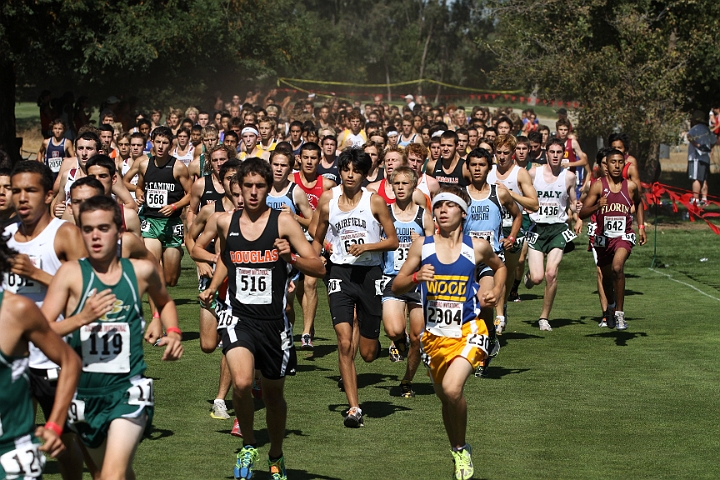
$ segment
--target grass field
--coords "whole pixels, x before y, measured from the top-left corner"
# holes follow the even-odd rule
[[[502,338],[502,350],[489,369],[490,379],[469,378],[466,388],[469,410],[468,441],[474,446],[475,478],[502,479],[541,478],[717,478],[720,474],[717,458],[720,453],[718,389],[720,334],[715,313],[720,305],[720,283],[717,279],[719,238],[706,229],[689,231],[663,227],[658,236],[658,257],[665,268],[649,269],[653,245],[637,248],[629,260],[626,310],[630,328],[623,332],[597,328],[599,310],[591,255],[579,245],[561,264],[558,298],[551,316],[552,332],[540,332],[535,324],[541,307],[542,286],[529,291],[521,287],[522,302],[509,305],[509,330]],[[298,375],[285,383],[289,412],[284,450],[291,479],[451,478],[451,461],[438,401],[421,366],[414,386],[417,396],[411,400],[397,397],[396,387],[405,367],[384,357],[371,364],[358,363],[361,405],[366,414],[366,427],[354,430],[343,428],[341,412],[346,408],[345,397],[335,386],[338,377],[333,333],[323,289],[316,324],[315,352],[299,352]],[[153,434],[140,445],[134,465],[139,479],[231,479],[234,455],[242,442],[228,434],[233,422],[210,419],[209,405],[216,392],[220,352],[205,356],[199,349],[195,273],[186,255],[180,285],[170,291],[178,305],[184,337],[185,355],[178,363],[161,363],[159,350],[146,346],[147,374],[156,379],[156,411]],[[268,448],[262,402],[256,402],[256,424],[262,459]],[[49,461],[45,479],[60,479],[56,462]]]

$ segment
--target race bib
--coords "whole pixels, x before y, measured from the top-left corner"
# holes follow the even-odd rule
[[[399,271],[407,258],[409,250],[411,243],[400,243],[398,249],[395,250],[393,258],[394,260],[394,269],[396,272]]]
[[[494,236],[492,231],[472,231],[468,233],[470,237],[475,238],[484,239],[490,243],[492,243],[492,240]]]
[[[220,311],[219,306],[216,310],[218,317],[218,323],[217,330],[225,329],[229,329],[234,328],[238,321],[238,317],[233,316],[230,308],[224,308]],[[217,304],[220,305],[220,302]]]
[[[72,425],[73,424],[85,421],[85,401],[74,398],[69,406],[67,415],[68,417],[68,423]]]
[[[587,235],[591,237],[596,235],[597,224],[593,222],[587,224]]]
[[[168,190],[147,189],[145,193],[145,202],[148,207],[155,209],[159,209],[167,205],[168,194]]]
[[[489,336],[482,334],[473,333],[468,336],[466,340],[466,345],[474,347],[479,348],[488,354],[489,348]]]
[[[569,229],[567,229],[561,233],[563,237],[566,242],[570,242],[577,237],[573,230]]]
[[[61,157],[53,157],[48,159],[48,166],[53,173],[59,173],[61,166],[63,162],[63,158]]]
[[[375,296],[382,295],[384,284],[384,282],[382,278],[381,278],[375,281]]]
[[[347,257],[356,258],[351,254],[349,252],[349,250],[352,245],[358,245],[365,244],[368,238],[368,234],[365,230],[361,232],[350,232],[341,234],[340,237],[341,246],[343,250],[343,256]]]
[[[269,305],[272,301],[272,269],[262,269],[240,268],[238,267],[236,273],[236,292],[237,298],[240,303],[256,305]]]
[[[427,304],[425,313],[426,325],[426,329],[435,335],[454,338],[460,338],[462,335],[462,302],[440,301],[430,300]]]
[[[513,221],[514,219],[511,213],[505,209],[503,209],[502,212],[502,226],[505,227],[512,227]]]
[[[605,248],[606,246],[607,239],[605,236],[601,235],[595,235],[593,242],[593,246],[599,248]]]
[[[173,228],[173,234],[174,236],[183,237],[184,235],[184,225],[182,223],[175,225]]]
[[[341,291],[340,283],[343,281],[339,279],[331,279],[328,281],[327,288],[328,294],[331,294],[336,293]]]
[[[40,478],[46,461],[45,457],[38,449],[40,445],[31,443],[28,436],[28,442],[21,446],[0,456],[0,464],[5,472],[6,479],[21,478]]]
[[[610,238],[619,237],[625,234],[626,226],[626,216],[605,216],[603,220],[603,231],[604,235]]]
[[[534,245],[538,239],[538,233],[534,232],[527,232],[526,237],[529,245]]]
[[[35,281],[10,272],[4,274],[5,289],[13,293],[20,294],[40,293],[42,290],[41,284]],[[41,257],[37,256],[29,255],[30,261],[36,268],[41,269],[42,267]]]
[[[80,328],[80,339],[82,343],[82,349],[83,371],[99,373],[128,373],[130,369],[130,325],[126,323],[114,322],[95,322]]]
[[[627,233],[629,234],[624,234],[622,235],[622,239],[629,242],[633,245],[637,244],[636,243],[636,234],[634,233]]]
[[[150,222],[147,220],[142,220],[141,223],[141,232],[149,233],[150,231]]]
[[[153,379],[149,378],[141,378],[138,380],[133,382],[133,386],[127,390],[128,398],[127,403],[130,405],[135,405],[147,407],[154,405],[154,392]]]
[[[544,223],[548,220],[554,220],[558,219],[560,212],[560,207],[555,201],[547,202],[548,201],[542,202],[542,200],[539,204],[539,208],[536,214],[537,216],[537,221],[540,223]]]

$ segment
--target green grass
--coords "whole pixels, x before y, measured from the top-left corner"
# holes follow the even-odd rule
[[[561,263],[559,293],[550,319],[555,331],[540,333],[535,324],[541,308],[542,287],[521,291],[522,302],[510,304],[509,330],[502,337],[503,350],[490,366],[490,379],[469,378],[465,391],[469,407],[468,441],[475,447],[476,478],[717,478],[720,472],[717,460],[720,451],[717,384],[719,336],[716,313],[720,300],[720,287],[717,280],[719,238],[705,231],[661,230],[657,254],[666,267],[651,272],[652,245],[636,249],[629,261],[626,306],[629,328],[625,333],[597,328],[599,310],[592,257],[580,246]],[[336,388],[337,370],[334,338],[323,289],[316,323],[317,335],[314,353],[299,352],[298,376],[286,380],[289,415],[284,450],[291,479],[449,478],[451,471],[449,448],[441,420],[440,405],[421,366],[415,382],[416,398],[406,399],[393,396],[405,364],[393,364],[384,357],[371,364],[358,363],[361,404],[366,414],[366,427],[352,431],[343,427],[341,413],[346,406],[345,396]],[[209,408],[216,392],[220,352],[205,356],[199,349],[195,273],[186,255],[180,285],[170,291],[178,304],[186,355],[177,363],[161,363],[160,350],[146,346],[147,374],[156,379],[156,412],[152,437],[141,444],[134,463],[138,478],[179,479],[231,479],[235,453],[242,443],[228,434],[233,422],[210,419]],[[256,423],[262,459],[269,449],[262,403],[257,402]],[[56,462],[48,463],[46,479],[60,479]],[[698,288],[715,299],[668,279],[663,273]]]

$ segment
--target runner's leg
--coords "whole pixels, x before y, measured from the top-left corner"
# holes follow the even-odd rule
[[[266,418],[268,433],[270,440],[269,458],[278,458],[283,455],[282,447],[285,431],[287,416],[287,404],[283,395],[284,379],[274,380],[269,380],[264,377],[262,381],[263,389],[263,398],[266,408]]]
[[[563,256],[563,249],[555,248],[548,253],[547,257],[545,273],[545,291],[543,301],[543,309],[540,318],[549,318],[549,317],[557,290],[557,282],[558,268]]]
[[[242,347],[235,347],[226,352],[227,362],[232,380],[233,392],[233,405],[238,422],[243,435],[243,441],[244,445],[254,445],[256,442],[254,434],[254,404],[251,392],[255,373],[254,358],[253,354],[246,348]]]
[[[471,364],[462,357],[456,357],[456,359],[450,364],[440,385],[435,384],[434,389],[442,404],[442,411],[443,419],[450,443],[452,448],[460,448],[466,444],[465,440],[467,423],[467,404],[463,393],[464,385],[468,377],[473,373]]]

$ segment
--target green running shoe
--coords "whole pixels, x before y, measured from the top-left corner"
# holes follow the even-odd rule
[[[461,451],[452,451],[455,466],[454,479],[457,480],[468,480],[472,478],[474,471],[471,455],[472,451],[470,444],[466,444]]]
[[[284,456],[274,461],[268,459],[270,478],[272,480],[287,480],[287,476],[284,461]]]
[[[249,480],[254,478],[254,471],[253,473],[254,464],[258,458],[258,452],[256,448],[246,444],[237,455],[236,464],[234,468],[234,475],[235,479]]]

